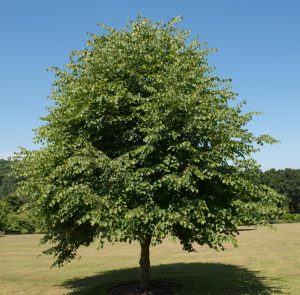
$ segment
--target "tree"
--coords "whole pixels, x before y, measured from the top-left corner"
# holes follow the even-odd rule
[[[8,224],[8,218],[9,210],[8,206],[6,202],[0,199],[0,232],[5,232],[7,230]]]
[[[150,261],[149,256],[149,246],[160,243],[168,234],[177,237],[185,250],[194,251],[193,243],[204,245],[217,249],[223,249],[223,244],[228,241],[236,242],[238,227],[242,222],[265,224],[279,213],[278,205],[282,197],[266,186],[254,183],[250,177],[259,173],[259,165],[250,157],[259,144],[276,142],[267,135],[255,136],[244,127],[256,113],[242,113],[243,102],[232,107],[232,101],[238,96],[228,88],[228,80],[223,80],[213,75],[213,69],[208,65],[207,56],[213,50],[196,40],[188,43],[189,32],[176,28],[177,17],[166,24],[152,22],[146,18],[140,17],[120,31],[104,26],[106,32],[101,35],[92,35],[85,49],[72,53],[69,64],[63,69],[53,68],[57,77],[51,97],[55,104],[44,119],[45,125],[37,129],[36,140],[44,145],[37,151],[21,150],[15,169],[16,178],[20,179],[18,192],[31,200],[31,206],[42,221],[43,228],[47,232],[42,241],[55,243],[45,253],[55,255],[58,267],[74,258],[78,247],[90,245],[96,239],[103,243],[139,241],[141,248],[140,267],[141,271],[140,286],[142,290],[148,290]]]
[[[26,211],[23,207],[25,205],[26,201],[22,194],[15,194],[16,186],[16,178],[11,175],[11,170],[12,162],[9,160],[4,160],[0,159],[0,231],[7,233],[22,233],[33,232],[39,230],[38,226],[38,222],[28,207]]]
[[[14,209],[21,206],[22,200],[17,199],[16,197],[12,195],[16,188],[16,182],[15,178],[10,175],[11,169],[11,161],[7,160],[4,160],[0,159],[0,199],[2,199],[8,201],[9,205],[12,205],[13,209]]]
[[[290,212],[295,213],[300,212],[300,169],[295,169],[288,168],[284,169],[278,169],[280,170],[272,169],[268,170],[262,173],[260,177],[260,182],[272,188],[281,194],[286,196],[287,200],[287,205]]]
[[[0,186],[2,186],[3,179],[5,178],[7,174],[10,170],[10,161],[2,159],[0,159]],[[1,199],[1,194],[0,197]]]

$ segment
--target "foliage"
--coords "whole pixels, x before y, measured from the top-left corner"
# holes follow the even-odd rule
[[[228,88],[228,80],[223,80],[213,75],[213,69],[207,64],[207,55],[213,51],[196,40],[188,43],[189,33],[175,27],[176,19],[166,24],[154,23],[147,19],[140,17],[121,31],[106,27],[106,34],[92,35],[85,49],[72,53],[69,64],[63,69],[53,68],[57,77],[51,97],[55,104],[44,119],[45,125],[37,129],[36,140],[42,143],[43,147],[36,151],[21,150],[15,169],[15,176],[20,179],[18,193],[31,200],[30,205],[42,221],[42,226],[47,232],[42,241],[55,243],[46,253],[56,255],[56,264],[61,265],[75,257],[78,246],[87,246],[96,239],[111,242],[130,242],[136,240],[142,242],[151,237],[152,244],[160,243],[169,233],[179,239],[185,251],[194,251],[193,243],[206,244],[211,248],[222,249],[225,242],[230,241],[235,242],[239,223],[244,222],[261,225],[276,217],[279,211],[277,206],[281,201],[281,196],[267,186],[254,183],[250,178],[259,173],[259,165],[250,157],[260,144],[276,142],[267,135],[255,136],[244,127],[256,113],[242,113],[243,103],[232,106],[237,95]]]
[[[26,201],[22,195],[18,195],[14,194],[16,187],[16,178],[10,175],[11,169],[11,161],[5,160],[0,160],[0,231],[8,233],[20,233],[33,232],[38,230],[38,221],[29,210],[22,211],[22,208]]]
[[[298,213],[299,214],[294,214],[294,222],[300,222],[300,214]]]
[[[7,175],[3,176],[1,185],[0,186],[0,198],[8,198],[8,197],[11,193],[15,191],[16,186],[16,182],[15,178],[11,177]],[[18,206],[18,204],[11,204],[14,206]],[[17,203],[19,202],[18,200]]]
[[[7,174],[10,170],[10,162],[8,160],[0,159],[0,186],[2,186],[2,183],[3,179]]]
[[[300,169],[295,169],[288,168],[284,169],[278,169],[280,170],[273,169],[263,172],[260,176],[260,182],[274,189],[279,193],[286,196],[287,200],[287,204],[291,213],[300,212]]]
[[[6,202],[0,199],[0,232],[5,232],[7,230],[8,220],[8,216],[9,210],[8,206]]]
[[[295,214],[287,213],[283,215],[280,220],[282,222],[286,222],[291,223],[296,222],[300,222],[300,214]]]
[[[7,218],[7,222],[5,232],[12,233],[33,233],[38,231],[38,223],[36,219],[32,214],[31,212],[27,210],[20,213],[10,212]]]
[[[16,182],[14,177],[10,176],[9,174],[11,170],[11,161],[7,160],[0,159],[0,199],[7,197],[14,191],[16,186],[15,183]]]

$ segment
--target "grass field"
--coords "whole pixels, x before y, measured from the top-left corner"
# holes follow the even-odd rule
[[[152,267],[151,274],[153,279],[167,280],[180,284],[182,289],[180,293],[189,295],[204,294],[300,294],[300,224],[282,224],[276,226],[277,230],[263,229],[251,229],[243,230],[239,238],[239,248],[233,248],[230,244],[225,252],[216,252],[205,247],[198,247],[198,253],[189,254],[182,251],[179,244],[167,239],[163,244],[151,249],[151,257]],[[107,245],[101,252],[96,251],[96,246],[80,249],[81,259],[75,261],[63,268],[59,269],[49,267],[53,261],[51,257],[46,256],[36,257],[44,247],[39,245],[40,235],[14,235],[0,237],[0,294],[103,294],[113,285],[129,280],[135,280],[138,276],[138,270],[139,248],[137,244],[125,244]]]

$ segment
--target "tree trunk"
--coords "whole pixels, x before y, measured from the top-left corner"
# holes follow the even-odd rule
[[[141,254],[139,263],[140,265],[140,288],[143,294],[148,294],[147,292],[149,288],[149,277],[150,261],[149,257],[150,253],[149,249],[151,240],[151,236],[147,236],[140,241],[141,249]]]

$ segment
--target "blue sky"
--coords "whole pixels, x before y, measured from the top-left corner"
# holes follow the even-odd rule
[[[299,136],[300,116],[300,0],[257,0],[245,1],[237,0],[185,1],[167,0],[153,1],[121,0],[117,1],[65,0],[40,1],[36,0],[2,0],[0,4],[0,34],[1,38],[0,55],[0,158],[4,158],[16,151],[19,145],[31,149],[36,148],[31,141],[34,135],[32,130],[41,124],[40,117],[46,114],[46,106],[51,104],[47,97],[51,90],[53,75],[45,70],[51,66],[61,66],[68,62],[69,53],[74,50],[83,48],[88,32],[98,33],[100,29],[95,25],[100,22],[121,29],[129,19],[135,19],[138,13],[157,21],[162,20],[166,21],[175,16],[182,15],[184,19],[181,26],[192,31],[192,36],[199,36],[200,40],[207,41],[210,47],[215,47],[220,50],[209,58],[210,64],[216,67],[216,73],[223,78],[232,78],[233,90],[240,94],[239,98],[248,100],[245,110],[263,111],[264,115],[254,119],[249,125],[249,129],[257,134],[268,133],[282,142],[274,146],[265,146],[262,151],[254,156],[264,169],[275,168],[300,168],[300,140]]]

